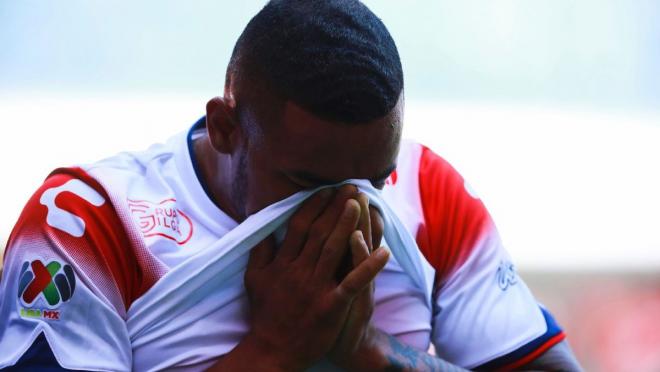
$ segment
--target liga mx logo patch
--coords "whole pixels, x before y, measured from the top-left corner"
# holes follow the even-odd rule
[[[75,291],[76,281],[75,275],[71,266],[67,264],[63,264],[56,260],[51,261],[46,264],[39,259],[31,261],[26,261],[22,266],[19,277],[18,296],[20,301],[23,306],[20,310],[21,316],[27,318],[36,318],[50,320],[58,320],[61,312],[56,310],[61,304],[69,301],[72,297]]]

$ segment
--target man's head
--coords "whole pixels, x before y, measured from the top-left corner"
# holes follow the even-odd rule
[[[243,217],[297,191],[324,183],[336,182],[349,178],[368,178],[378,186],[389,175],[396,160],[400,136],[403,106],[403,76],[397,49],[385,26],[366,6],[355,0],[276,0],[268,3],[249,23],[237,42],[227,72],[224,97],[211,100],[207,106],[207,127],[213,149],[231,158],[235,188],[232,197],[236,214]]]

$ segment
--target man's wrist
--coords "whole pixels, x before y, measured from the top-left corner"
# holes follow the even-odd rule
[[[369,326],[358,348],[352,355],[345,359],[345,363],[341,367],[349,371],[383,371],[389,366],[385,348],[382,345],[383,338],[380,330],[372,326]]]
[[[295,354],[283,352],[276,345],[266,342],[255,334],[251,332],[240,342],[243,346],[252,360],[259,365],[259,370],[277,372],[300,371],[304,370],[307,366],[304,361],[299,360]]]
[[[292,353],[283,352],[272,345],[266,343],[253,333],[248,333],[235,348],[225,355],[207,371],[219,371],[254,372],[277,372],[300,371],[304,370],[307,366],[300,361],[295,359]]]

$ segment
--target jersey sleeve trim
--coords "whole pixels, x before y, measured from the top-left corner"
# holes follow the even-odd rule
[[[55,371],[65,371],[66,369],[61,366],[53,352],[44,334],[40,331],[36,339],[34,340],[29,348],[11,368],[18,368],[22,370]]]
[[[553,317],[546,309],[540,307],[542,313],[544,317],[547,326],[547,330],[544,334],[524,345],[514,351],[490,361],[474,369],[478,370],[488,370],[507,371],[519,368],[533,361],[549,349],[565,339],[565,334]]]

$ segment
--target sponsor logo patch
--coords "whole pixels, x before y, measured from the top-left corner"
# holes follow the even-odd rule
[[[76,281],[75,275],[71,266],[60,262],[56,260],[51,261],[46,264],[40,260],[24,261],[20,273],[18,287],[18,297],[21,304],[20,313],[22,317],[43,319],[50,320],[59,320],[61,313],[58,309],[62,303],[68,302],[72,297],[75,291]]]
[[[58,187],[47,189],[40,198],[40,203],[48,208],[47,221],[49,226],[69,234],[70,235],[78,238],[84,235],[86,226],[85,221],[80,217],[57,206],[55,200],[62,192],[69,192],[74,194],[95,206],[99,207],[105,203],[105,199],[96,191],[93,188],[79,180],[73,179]]]
[[[499,265],[497,271],[497,281],[500,288],[504,291],[517,283],[517,276],[515,270],[515,266],[511,262],[502,260]]]
[[[128,199],[128,206],[136,221],[144,237],[153,237],[157,236],[166,238],[174,241],[178,244],[183,245],[192,237],[193,229],[193,225],[191,219],[183,212],[176,208],[176,199],[167,199],[158,203],[142,200],[132,200]]]

